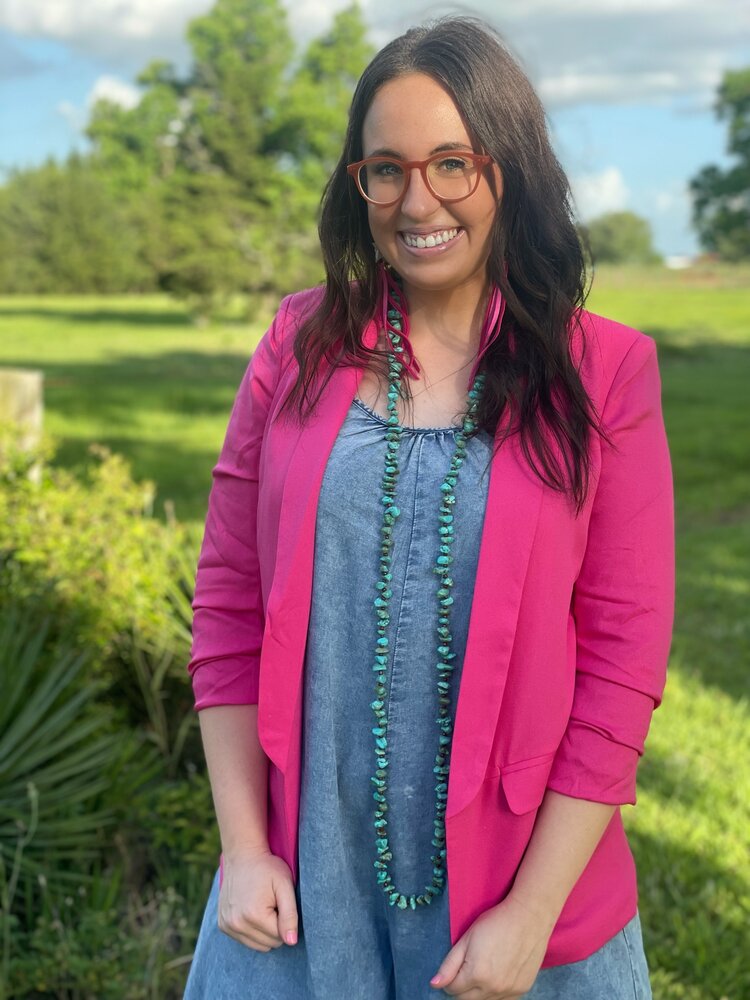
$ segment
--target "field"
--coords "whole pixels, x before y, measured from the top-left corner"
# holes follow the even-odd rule
[[[750,698],[750,418],[750,270],[672,272],[604,272],[597,276],[588,308],[644,330],[658,341],[664,405],[674,467],[678,524],[678,601],[669,681],[663,705],[656,713],[641,770],[638,805],[625,815],[639,869],[642,917],[656,1000],[739,1000],[750,996]],[[137,477],[154,480],[158,487],[156,514],[163,517],[167,500],[179,519],[201,526],[210,478],[237,385],[263,324],[251,326],[231,317],[204,328],[194,327],[179,306],[163,298],[0,298],[0,364],[44,369],[47,431],[58,440],[57,463],[74,466],[84,460],[89,442],[98,441],[129,457]]]

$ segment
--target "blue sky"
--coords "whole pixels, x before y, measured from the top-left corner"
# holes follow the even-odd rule
[[[479,1],[459,9],[486,17],[501,31],[537,86],[548,110],[555,148],[571,180],[580,216],[585,219],[608,210],[632,209],[650,220],[658,249],[668,255],[692,254],[698,249],[691,228],[687,182],[703,164],[725,160],[726,127],[715,120],[711,106],[723,70],[750,65],[750,4],[744,0],[528,0]],[[184,68],[190,59],[183,40],[187,21],[211,7],[209,0],[0,0],[0,170],[28,166],[87,146],[81,133],[92,101],[99,95],[125,103],[136,101],[135,76],[152,58],[165,57]],[[379,45],[429,14],[456,12],[457,5],[429,6],[409,0],[364,0],[362,6],[374,40]],[[300,0],[288,6],[290,25],[300,45],[326,28],[334,11],[346,5],[342,0]]]

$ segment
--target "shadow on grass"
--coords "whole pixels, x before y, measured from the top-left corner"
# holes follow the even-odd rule
[[[747,613],[750,590],[747,573],[750,556],[750,520],[730,520],[684,531],[678,535],[678,562],[677,595],[673,651],[681,664],[708,687],[717,687],[736,699],[750,699],[750,676],[745,666],[750,660],[750,624]]]
[[[228,419],[232,402],[251,355],[250,346],[247,354],[170,351],[154,355],[127,355],[95,362],[41,362],[37,359],[21,359],[13,364],[18,367],[36,367],[44,372],[45,399],[50,408],[72,419],[83,417],[101,422],[103,427],[126,425],[137,427],[137,415],[148,412],[181,414],[187,417],[197,414],[210,415],[225,413]]]
[[[97,442],[122,455],[130,462],[135,478],[153,480],[158,490],[154,509],[156,516],[165,517],[164,501],[173,500],[176,517],[185,521],[204,519],[212,469],[216,461],[235,396],[252,351],[243,354],[177,351],[154,355],[128,355],[98,362],[46,363],[40,366],[37,359],[20,360],[19,366],[42,367],[46,408],[63,416],[72,429],[57,435],[58,448],[53,463],[67,468],[87,462],[89,443]],[[196,424],[204,427],[205,446],[193,444]],[[84,424],[85,432],[76,435],[75,423]]]
[[[696,780],[690,769],[690,756],[676,751],[670,754],[660,753],[650,746],[638,767],[638,789],[652,794],[667,802],[677,800],[682,806],[693,807],[702,804],[710,795],[705,783]]]
[[[53,305],[15,306],[0,305],[0,317],[16,317],[47,319],[57,319],[67,323],[86,324],[114,324],[120,326],[139,326],[143,325],[158,326],[175,326],[191,328],[195,325],[187,311],[181,311],[173,306],[164,310],[160,309],[129,308],[85,309],[77,310],[73,308],[57,307]]]

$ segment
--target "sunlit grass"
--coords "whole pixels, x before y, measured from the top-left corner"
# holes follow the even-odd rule
[[[174,501],[178,518],[199,523],[204,516],[211,469],[216,459],[237,386],[262,327],[238,320],[197,328],[183,309],[163,296],[111,298],[0,298],[0,364],[43,369],[45,381],[45,430],[58,441],[57,462],[71,466],[84,461],[89,443],[96,441],[128,456],[137,477],[153,480],[158,488],[156,511],[162,514],[164,501]]]

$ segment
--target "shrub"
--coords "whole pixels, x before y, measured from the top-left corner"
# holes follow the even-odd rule
[[[14,998],[78,998],[86,1000],[175,1000],[182,996],[186,968],[191,956],[193,935],[182,910],[182,901],[174,891],[148,891],[132,897],[124,906],[112,898],[117,895],[103,886],[90,893],[85,892],[64,897],[50,906],[51,914],[40,917],[32,932],[24,936],[22,949],[12,960],[9,971],[7,998]],[[119,887],[116,872],[107,874],[116,891]]]
[[[67,470],[44,466],[39,482],[12,473],[19,463],[16,455],[6,454],[0,476],[0,592],[13,591],[17,596],[44,595],[50,611],[66,633],[104,653],[110,651],[117,636],[134,623],[147,635],[162,632],[169,623],[168,593],[174,554],[186,537],[177,524],[165,525],[150,515],[154,492],[151,483],[134,483],[125,459],[97,446],[91,446],[93,461],[77,476]]]
[[[0,633],[0,684],[7,700],[0,708],[0,911],[4,956],[0,961],[0,997],[177,998],[219,851],[186,664],[189,652],[194,555],[191,541],[179,523],[162,523],[152,516],[153,487],[133,481],[124,459],[96,447],[86,468],[73,472],[49,466],[50,447],[42,455],[21,453],[8,434],[0,438]]]

